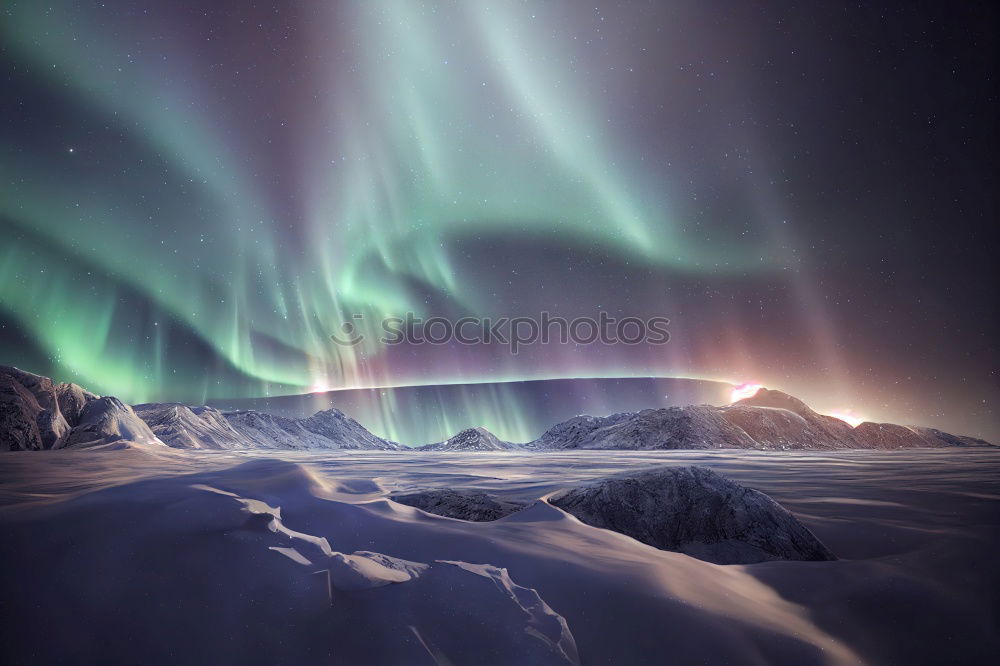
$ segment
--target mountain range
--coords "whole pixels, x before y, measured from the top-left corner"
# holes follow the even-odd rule
[[[453,451],[652,450],[697,449],[816,450],[969,447],[993,446],[984,440],[946,433],[932,428],[867,422],[854,427],[835,417],[819,414],[798,399],[780,391],[761,388],[755,395],[727,406],[697,405],[651,409],[600,416],[580,415],[553,426],[535,440],[522,445],[501,440],[481,426],[464,430],[445,441],[412,448],[378,437],[336,408],[326,409],[305,418],[289,418],[252,410],[221,411],[212,407],[165,403],[149,403],[130,406],[111,396],[100,397],[76,385],[55,383],[50,379],[8,366],[0,366],[0,450],[33,450],[100,447],[115,448],[129,443],[185,449]]]
[[[149,403],[135,406],[136,412],[165,444],[174,448],[193,449],[346,449],[391,450],[403,448],[398,444],[377,437],[355,421],[336,409],[323,410],[305,419],[293,419],[255,411],[222,412],[209,406],[190,407],[174,403]]]
[[[755,395],[724,407],[701,405],[663,408],[616,414],[607,417],[579,416],[553,426],[528,447],[539,449],[615,449],[620,450],[711,449],[806,450],[931,448],[992,446],[989,442],[976,438],[954,435],[931,428],[883,423],[865,422],[855,427],[838,418],[817,413],[800,400],[780,391],[761,388]]]

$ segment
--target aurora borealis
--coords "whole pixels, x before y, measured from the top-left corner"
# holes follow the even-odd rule
[[[998,301],[993,166],[995,84],[980,75],[995,49],[988,6],[879,9],[684,2],[408,2],[180,2],[6,2],[0,27],[3,90],[0,187],[0,360],[134,402],[256,398],[330,389],[378,387],[389,395],[372,429],[399,437],[390,406],[393,387],[572,378],[670,377],[758,383],[791,391],[817,407],[997,438]],[[669,317],[670,345],[536,345],[515,356],[499,345],[382,347],[372,338],[355,348],[332,344],[330,334],[356,314],[370,333],[385,316],[534,316],[543,310],[563,316]],[[504,437],[522,434],[500,389],[494,398],[463,410]],[[424,405],[429,414],[449,412],[444,402]]]

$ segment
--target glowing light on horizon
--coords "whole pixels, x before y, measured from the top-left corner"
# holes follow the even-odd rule
[[[308,388],[308,393],[325,393],[333,390],[333,388],[328,382],[322,381],[316,381]]]
[[[836,410],[828,414],[828,415],[846,422],[853,427],[856,427],[867,420],[866,418],[858,415],[849,409],[844,410]]]
[[[761,388],[765,388],[760,384],[747,382],[738,385],[732,390],[730,402],[731,404],[747,398],[753,397]]]

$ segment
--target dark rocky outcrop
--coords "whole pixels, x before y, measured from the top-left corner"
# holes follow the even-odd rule
[[[10,366],[0,366],[0,450],[30,450],[60,448],[65,445],[72,429],[80,420],[81,414],[88,402],[95,400],[97,396],[74,384],[57,384],[48,378],[26,372]]]
[[[523,502],[503,500],[493,495],[473,490],[440,489],[390,496],[393,501],[418,508],[432,514],[476,522],[493,521],[523,509],[527,504]]]
[[[765,494],[743,486],[704,467],[663,467],[636,474],[610,477],[579,487],[565,490],[548,497],[549,503],[573,515],[586,524],[618,532],[660,549],[676,551],[719,564],[751,563],[776,559],[818,561],[835,559],[831,552],[789,512]]]
[[[26,450],[50,448],[64,439],[69,429],[63,418],[53,423],[55,397],[51,390],[51,382],[48,390],[37,388],[37,381],[27,384],[9,368],[4,368],[0,375],[0,444],[3,450]]]
[[[75,384],[69,383],[62,383],[55,386],[57,401],[60,411],[69,424],[74,425],[79,422],[84,409],[88,403],[99,398],[99,396]]]

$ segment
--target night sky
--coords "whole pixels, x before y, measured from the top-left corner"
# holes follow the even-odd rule
[[[257,398],[340,388],[389,387],[385,417],[391,421],[391,387],[559,378],[674,377],[760,383],[796,394],[821,411],[847,410],[871,419],[922,424],[1000,441],[998,242],[995,198],[997,10],[992,2],[879,4],[719,2],[434,2],[375,0],[348,2],[4,2],[0,23],[0,361],[131,401]],[[329,337],[356,314],[369,334],[384,316],[537,316],[542,310],[563,316],[668,317],[671,340],[667,345],[535,345],[514,356],[503,345],[385,346],[370,338],[356,347],[337,346]],[[483,405],[484,425],[506,406]]]

